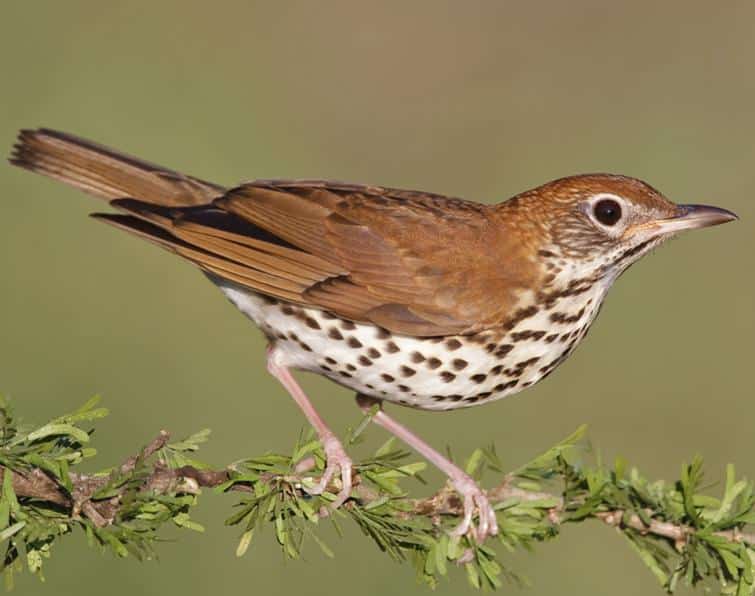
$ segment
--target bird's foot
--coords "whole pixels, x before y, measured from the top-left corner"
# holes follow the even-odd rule
[[[464,516],[461,523],[451,531],[451,536],[460,536],[469,535],[476,543],[481,544],[489,536],[498,534],[498,526],[495,512],[485,493],[472,478],[463,472],[450,478],[454,488],[463,499],[463,508]],[[478,524],[476,527],[472,524],[475,508],[478,512]]]
[[[321,508],[320,515],[324,517],[328,515],[330,511],[338,508],[349,498],[352,486],[352,474],[353,464],[351,459],[346,453],[340,441],[333,435],[328,435],[321,439],[326,458],[326,467],[324,472],[317,484],[307,489],[310,494],[317,495],[323,494],[335,476],[336,472],[340,470],[341,487],[335,499],[329,506]]]

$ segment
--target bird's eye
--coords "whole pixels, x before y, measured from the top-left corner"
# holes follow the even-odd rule
[[[621,207],[619,203],[612,199],[602,199],[595,204],[593,208],[594,217],[602,224],[608,226],[613,226],[621,219],[622,213]]]

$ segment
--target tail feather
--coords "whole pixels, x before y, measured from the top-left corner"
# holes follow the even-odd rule
[[[223,187],[181,174],[68,134],[45,129],[21,131],[10,159],[12,164],[61,181],[103,199],[123,213],[94,213],[93,217],[151,242],[192,262],[218,283],[218,279],[224,279],[256,292],[290,302],[305,304],[303,294],[307,288],[332,276],[345,274],[342,268],[325,259],[302,251],[274,234],[237,215],[224,211],[215,204],[215,199],[226,194]]]
[[[186,206],[207,204],[226,190],[221,186],[179,173],[69,134],[48,129],[21,130],[9,160],[12,164],[56,179],[103,199],[113,199],[123,197],[136,197],[152,204],[168,206]]]

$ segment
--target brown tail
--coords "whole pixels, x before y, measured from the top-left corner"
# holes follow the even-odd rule
[[[47,129],[21,130],[9,161],[14,165],[42,174],[69,184],[93,195],[110,200],[123,197],[133,197],[149,203],[166,206],[186,206],[206,204],[225,192],[223,187],[173,171],[69,134]]]

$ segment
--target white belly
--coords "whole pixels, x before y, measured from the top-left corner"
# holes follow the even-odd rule
[[[319,374],[360,393],[415,408],[437,410],[454,409],[484,403],[505,397],[533,384],[549,373],[568,356],[586,332],[597,311],[597,306],[584,305],[587,299],[582,296],[579,304],[560,302],[556,307],[539,312],[509,331],[485,332],[477,335],[425,339],[393,334],[376,326],[344,320],[324,311],[272,300],[229,282],[211,278],[231,301],[261,329],[275,346],[277,359],[281,365]],[[551,314],[565,309],[580,316],[575,320],[561,323],[552,321]]]

